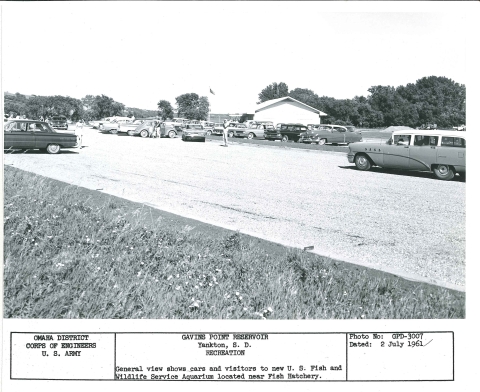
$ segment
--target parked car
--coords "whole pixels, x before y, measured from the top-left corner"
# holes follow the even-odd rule
[[[142,124],[138,125],[134,130],[127,131],[127,134],[131,136],[139,136],[143,138],[147,138],[152,134],[154,127],[158,124],[158,120],[145,120]],[[160,124],[160,136],[163,137],[167,136],[168,137],[173,138],[177,135],[177,131],[174,125],[170,122],[164,122]]]
[[[114,119],[108,122],[104,122],[99,124],[99,130],[103,133],[107,133],[116,134],[118,133],[119,125],[122,124],[130,124],[132,120],[128,119]]]
[[[230,128],[229,126],[229,137],[244,137],[249,134],[248,133],[249,129],[246,124],[241,123],[237,123],[234,128]],[[232,136],[230,136],[231,132],[233,133]]]
[[[235,131],[235,136],[238,137],[242,137],[250,139],[256,138],[260,138],[264,137],[265,130],[264,125],[260,124],[257,125],[253,125],[252,124],[250,128],[236,128]]]
[[[325,125],[321,124],[317,129],[311,130],[301,134],[300,137],[299,142],[308,143],[310,144],[315,143],[321,145],[328,143],[341,144],[348,144],[362,141],[362,136],[361,132],[357,132],[354,127],[349,130],[346,126],[332,125]]]
[[[206,132],[207,135],[211,135],[213,132],[214,127],[214,123],[213,122],[201,121],[200,123],[203,127]]]
[[[457,172],[464,177],[466,173],[466,133],[459,136],[459,132],[424,130],[418,130],[408,131],[402,130],[393,132],[391,138],[385,143],[354,143],[349,145],[348,161],[355,164],[358,169],[364,171],[370,170],[372,166],[397,169],[419,171],[431,171],[440,180],[452,180]]]
[[[57,132],[46,122],[31,120],[15,119],[4,122],[4,150],[17,149],[23,150],[32,149],[38,149],[53,154],[59,153],[61,149],[74,148],[80,147],[80,141],[79,136],[73,134]]]
[[[298,124],[282,124],[279,129],[273,127],[265,130],[265,140],[280,140],[285,142],[289,140],[298,141],[301,134],[307,132],[307,128],[305,125],[297,123]]]
[[[140,119],[129,123],[120,123],[118,129],[118,133],[127,133],[134,130],[146,120],[142,120]]]
[[[68,130],[68,125],[67,118],[64,116],[53,116],[50,121],[50,124],[53,129],[61,129]]]
[[[217,135],[223,135],[223,124],[221,123],[214,123],[214,126],[212,130],[212,134]]]
[[[185,141],[192,141],[196,140],[200,141],[205,142],[206,132],[201,124],[187,124],[183,130],[182,136],[182,140]]]

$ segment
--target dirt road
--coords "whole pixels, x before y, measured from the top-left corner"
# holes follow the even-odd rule
[[[439,284],[463,286],[465,282],[465,183],[460,181],[442,182],[425,173],[403,173],[379,169],[369,172],[360,172],[347,162],[346,153],[290,148],[285,144],[262,145],[233,143],[226,149],[216,140],[209,140],[205,143],[186,143],[178,139],[152,139],[104,134],[88,128],[84,130],[84,149],[50,155],[36,151],[4,155],[5,164],[52,178],[150,205],[164,210],[240,231],[294,247],[315,246],[314,251],[320,254],[422,279]]]

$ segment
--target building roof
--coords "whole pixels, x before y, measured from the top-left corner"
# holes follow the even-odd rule
[[[255,113],[279,102],[284,101],[291,101],[296,102],[304,106],[310,110],[315,112],[319,114],[321,116],[327,116],[327,114],[300,101],[288,96],[285,97],[279,98],[263,102],[263,103],[258,104],[255,110]]]

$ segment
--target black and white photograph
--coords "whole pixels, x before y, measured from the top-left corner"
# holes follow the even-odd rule
[[[473,63],[479,59],[475,20],[479,15],[477,2],[162,2],[14,2],[1,3],[1,81],[3,117],[3,377],[8,391],[26,389],[25,379],[56,380],[49,361],[67,363],[64,380],[104,380],[103,365],[75,374],[72,363],[79,369],[115,346],[114,380],[169,380],[176,375],[189,381],[243,381],[260,382],[300,382],[302,388],[314,388],[312,381],[415,381],[451,381],[423,385],[438,391],[450,390],[456,377],[453,351],[466,348],[467,215],[466,168],[467,118],[467,98],[479,96]],[[185,360],[186,368],[160,369],[146,347],[157,339],[170,348],[172,366]],[[255,359],[240,358],[263,344],[265,358],[277,358],[282,370],[256,352]],[[410,361],[415,371],[386,369],[389,361]],[[314,346],[324,345],[328,363],[315,363]],[[473,218],[469,211],[469,250],[475,249]],[[119,335],[115,333],[172,333],[155,337]],[[470,201],[474,202],[475,171],[469,179]],[[469,134],[477,122],[478,113],[469,112]],[[287,335],[302,333],[343,333],[331,336]],[[290,348],[275,355],[277,341]],[[382,383],[372,383],[368,390],[384,390]]]

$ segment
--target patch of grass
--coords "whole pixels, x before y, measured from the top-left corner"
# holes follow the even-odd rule
[[[4,318],[148,318],[215,319],[286,319],[465,318],[465,294],[424,284],[413,284],[394,276],[286,248],[272,253],[256,239],[223,229],[220,236],[185,225],[175,225],[168,218],[153,219],[149,209],[138,208],[138,204],[96,193],[79,192],[80,188],[61,183],[5,166],[4,245]]]

